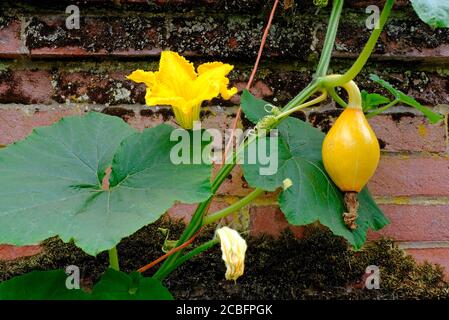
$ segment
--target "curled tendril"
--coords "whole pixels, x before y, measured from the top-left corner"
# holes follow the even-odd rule
[[[320,7],[326,7],[328,4],[328,0],[313,0],[314,5]]]
[[[264,108],[265,112],[270,113],[276,116],[280,114],[281,112],[281,110],[277,107],[271,104],[267,104],[263,106],[265,107]]]

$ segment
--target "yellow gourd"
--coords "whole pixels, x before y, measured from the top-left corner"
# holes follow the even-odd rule
[[[352,230],[356,229],[357,212],[359,204],[358,205],[357,195],[367,183],[374,173],[378,165],[380,157],[380,147],[376,136],[365,116],[361,107],[361,97],[360,92],[356,84],[352,81],[342,86],[348,93],[349,98],[348,105],[336,121],[324,139],[322,147],[322,157],[324,166],[328,174],[341,191],[345,192],[344,199],[348,212],[343,213],[343,218],[346,225]]]

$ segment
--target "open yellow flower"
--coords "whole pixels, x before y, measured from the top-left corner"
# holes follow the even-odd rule
[[[191,63],[177,53],[169,51],[163,51],[161,55],[159,70],[155,72],[151,72],[140,70],[136,70],[127,77],[128,79],[138,83],[145,83],[147,87],[145,99],[147,105],[168,105],[172,106],[176,119],[181,126],[186,129],[192,129],[194,121],[199,121],[201,102],[220,96],[225,99],[230,99],[233,95],[237,93],[237,88],[228,89],[229,80],[226,76],[233,69],[232,65],[216,62],[206,63],[199,66],[196,72],[192,63]]]
[[[244,272],[244,265],[245,255],[247,248],[246,241],[242,238],[238,232],[234,230],[227,227],[222,227],[216,231],[221,243],[222,257],[226,264],[227,270],[224,277],[228,280],[237,280]]]

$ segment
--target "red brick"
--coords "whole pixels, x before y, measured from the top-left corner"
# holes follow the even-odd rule
[[[0,144],[9,144],[22,139],[31,133],[33,128],[39,126],[48,126],[59,120],[65,116],[84,113],[81,109],[57,109],[49,111],[28,111],[21,109],[12,109],[0,108]]]
[[[449,205],[381,205],[382,210],[389,219],[391,223],[379,231],[369,233],[369,239],[375,239],[383,236],[390,237],[398,241],[444,241],[449,240]]]
[[[53,88],[51,82],[52,77],[49,72],[40,70],[35,71],[27,70],[17,70],[13,71],[9,70],[0,74],[0,103],[44,104],[50,103],[53,92]]]
[[[286,219],[284,215],[281,211],[278,206],[260,206],[256,207],[252,207],[250,210],[250,217],[251,221],[250,226],[250,234],[255,236],[259,236],[264,234],[276,237],[280,236],[283,231],[288,228],[293,232],[296,237],[301,238],[303,235],[304,227],[290,226]]]
[[[449,248],[427,248],[425,249],[406,249],[406,252],[414,257],[415,260],[420,263],[424,263],[425,261],[429,262],[433,264],[438,264],[444,268],[446,279],[449,279]]]
[[[21,47],[20,35],[21,25],[20,21],[14,20],[4,27],[0,29],[0,58],[15,58],[24,53]]]
[[[370,119],[370,123],[377,136],[384,145],[383,150],[393,152],[402,152],[406,151],[413,152],[418,152],[422,151],[443,153],[447,151],[446,140],[447,130],[443,120],[437,124],[430,124],[423,116],[402,116],[396,121],[392,115],[383,114]]]
[[[419,156],[414,155],[408,156],[392,156],[382,155],[379,166],[374,176],[369,183],[369,188],[374,195],[383,196],[449,196],[449,156]]]
[[[256,97],[260,99],[265,99],[269,97],[273,96],[273,90],[264,82],[259,80],[254,83],[250,89],[250,92]],[[233,103],[237,105],[240,104],[240,95],[242,93],[243,89],[245,89],[247,84],[246,81],[244,82],[238,82],[233,84],[233,86],[237,87],[239,94],[239,95],[235,95],[229,100]]]
[[[24,257],[32,256],[38,254],[42,251],[42,249],[39,245],[19,246],[14,246],[10,245],[0,244],[0,260],[13,260]]]
[[[248,184],[243,176],[243,172],[239,166],[236,166],[231,173],[225,180],[216,193],[221,195],[238,196],[246,196],[253,189],[248,186]],[[220,165],[215,165],[214,170],[214,174],[219,171]]]

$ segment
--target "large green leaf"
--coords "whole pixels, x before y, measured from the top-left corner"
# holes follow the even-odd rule
[[[34,271],[28,274],[22,275],[0,283],[0,300],[84,300],[89,299],[89,295],[80,289],[67,289],[66,285],[67,275],[63,270],[54,270],[50,271]]]
[[[108,269],[99,282],[94,287],[92,294],[93,298],[97,300],[172,300],[173,298],[169,291],[157,280],[152,278],[144,278],[139,272],[133,272],[128,275],[122,272],[119,272],[112,269]]]
[[[444,119],[444,116],[429,109],[422,105],[414,99],[399,90],[395,89],[390,83],[382,79],[378,76],[374,74],[370,74],[370,79],[375,82],[382,86],[386,89],[399,101],[418,110],[428,119],[430,123],[434,124]]]
[[[245,117],[255,124],[261,119],[265,116],[270,114],[265,110],[268,110],[267,106],[271,105],[264,100],[255,98],[247,89],[244,89],[241,98],[241,106],[243,110]]]
[[[330,228],[333,233],[344,237],[356,248],[360,248],[366,240],[366,235],[369,228],[377,230],[386,225],[388,221],[373,200],[366,188],[359,195],[360,208],[357,221],[358,227],[353,233],[345,226],[342,215],[345,210],[342,192],[338,189],[328,176],[322,163],[321,156],[321,148],[324,135],[321,131],[298,119],[288,118],[279,125],[278,156],[278,171],[272,175],[261,175],[260,168],[265,166],[260,163],[251,164],[247,162],[242,165],[246,180],[251,186],[261,188],[268,191],[272,191],[283,186],[285,180],[290,178],[292,185],[281,192],[279,198],[280,207],[290,224],[297,225],[305,225],[317,221]],[[251,107],[245,105],[244,110]],[[266,145],[270,145],[267,140]]]
[[[0,300],[172,300],[173,298],[169,291],[157,280],[150,278],[144,278],[140,273],[134,272],[129,275],[112,269],[108,269],[97,284],[95,285],[91,294],[87,293],[81,289],[67,289],[66,284],[68,276],[63,270],[41,271],[35,271],[0,283]]]
[[[435,28],[449,28],[449,1],[445,0],[411,0],[413,8],[417,13],[421,20],[422,20],[432,27]]]
[[[66,241],[74,240],[75,244],[88,253],[94,255],[115,246],[121,239],[133,233],[143,226],[154,221],[178,200],[188,203],[202,201],[210,196],[209,176],[211,166],[206,164],[192,165],[185,164],[175,165],[170,161],[170,149],[177,142],[169,140],[173,127],[162,125],[137,133],[119,118],[96,113],[91,113],[83,117],[68,117],[50,127],[38,128],[26,139],[0,150],[0,243],[9,243],[19,245],[34,243],[55,235]],[[101,185],[105,169],[113,164],[109,190],[102,190]]]

